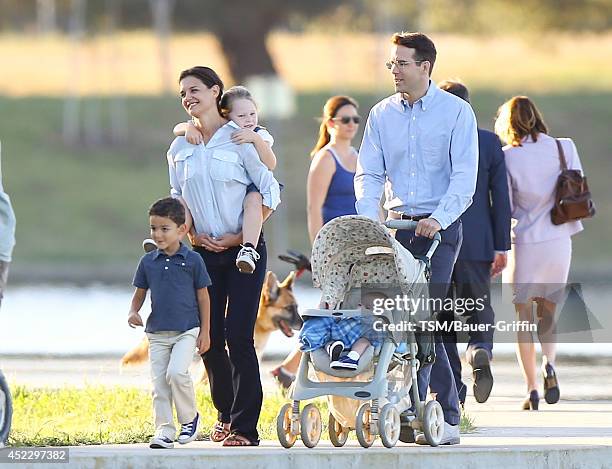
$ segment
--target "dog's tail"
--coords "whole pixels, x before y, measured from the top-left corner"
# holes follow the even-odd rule
[[[141,342],[134,348],[126,353],[121,360],[121,366],[130,365],[134,365],[142,363],[148,359],[149,342],[147,337],[145,336]]]

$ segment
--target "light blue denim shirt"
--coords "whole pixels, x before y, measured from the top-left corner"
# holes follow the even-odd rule
[[[412,215],[430,214],[445,229],[459,217],[471,203],[476,184],[478,164],[478,143],[476,119],[469,103],[436,87],[431,80],[427,94],[410,106],[398,93],[383,100],[374,106],[369,113],[359,154],[355,182],[356,203],[357,213],[379,221],[379,206],[384,187],[385,197],[384,209]]]
[[[15,229],[16,223],[15,216],[9,196],[4,191],[2,181],[1,156],[1,142],[0,145],[0,261],[6,262],[10,262],[12,258],[12,253],[15,243]]]
[[[279,185],[272,173],[261,161],[254,146],[250,144],[235,145],[231,140],[231,134],[239,128],[232,120],[215,132],[208,144],[193,145],[188,143],[184,137],[177,137],[172,143],[167,153],[171,191],[171,196],[184,198],[191,212],[197,233],[203,233],[217,237],[227,233],[237,233],[242,230],[243,204],[247,187],[252,181],[262,195],[264,205],[275,210],[280,202],[280,192]]]

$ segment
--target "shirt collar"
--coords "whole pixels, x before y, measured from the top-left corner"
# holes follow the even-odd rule
[[[423,111],[426,111],[427,107],[430,105],[432,100],[435,95],[439,91],[434,81],[430,79],[428,91],[427,91],[426,95],[421,98],[421,104]]]
[[[429,86],[427,91],[425,95],[417,100],[414,104],[419,103],[423,111],[426,111],[430,104],[434,96],[438,91],[438,89],[435,82],[430,79],[429,82]],[[402,105],[405,111],[408,106],[408,101],[403,98],[401,93],[398,94],[401,105]]]
[[[178,255],[186,259],[189,250],[181,241],[179,249],[175,254],[171,256],[167,256],[167,254],[162,250],[158,248],[155,252],[154,259],[158,259],[160,256],[173,257]]]
[[[240,129],[240,127],[232,121],[228,121],[228,122],[218,129],[212,137],[206,147],[209,148],[219,146],[231,142],[231,135],[234,131],[234,129]]]

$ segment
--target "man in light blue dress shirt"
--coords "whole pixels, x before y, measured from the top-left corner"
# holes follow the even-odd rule
[[[454,264],[462,242],[462,229],[459,217],[470,204],[475,190],[478,164],[478,145],[476,119],[470,105],[459,98],[437,88],[430,77],[436,56],[435,46],[427,36],[419,33],[397,33],[392,36],[391,58],[386,65],[393,77],[396,93],[375,105],[369,114],[360,151],[355,179],[356,204],[357,212],[376,220],[380,220],[380,202],[384,189],[385,199],[384,206],[390,217],[418,220],[416,231],[398,231],[395,238],[415,255],[426,251],[435,233],[440,232],[442,241],[432,259],[429,297],[445,298]],[[425,400],[428,385],[435,392],[444,412],[444,433],[441,444],[456,444],[460,442],[459,431],[460,409],[455,383],[445,350],[437,334],[435,340],[436,360],[432,366],[424,366],[418,373],[421,400]],[[416,437],[416,443],[427,444],[423,435]]]

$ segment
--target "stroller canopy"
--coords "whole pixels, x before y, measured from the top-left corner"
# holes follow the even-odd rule
[[[423,263],[417,260],[394,238],[389,230],[380,223],[363,216],[350,215],[333,219],[321,228],[314,241],[311,259],[313,284],[322,290],[322,300],[332,309],[338,308],[349,289],[364,284],[374,284],[400,287],[403,294],[409,294],[415,283],[425,283]],[[367,249],[380,247],[385,249]]]

